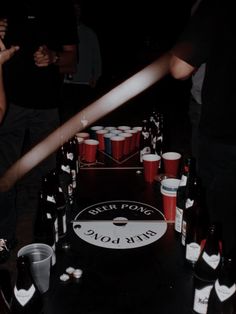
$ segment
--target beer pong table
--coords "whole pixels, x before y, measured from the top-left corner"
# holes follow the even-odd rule
[[[69,226],[69,238],[71,245],[71,249],[57,252],[57,261],[51,273],[50,290],[44,295],[45,303],[44,314],[70,314],[74,313],[87,314],[123,314],[127,313],[170,314],[180,313],[185,314],[191,313],[192,305],[193,283],[192,271],[185,265],[183,248],[174,231],[174,225],[165,221],[162,212],[162,201],[160,193],[160,183],[156,182],[151,184],[144,181],[142,168],[139,164],[128,165],[124,162],[123,167],[116,164],[112,167],[86,167],[80,169],[79,182],[78,209],[72,215],[72,220]],[[72,278],[65,282],[61,281],[60,277],[68,267],[78,268],[84,271],[80,279]]]

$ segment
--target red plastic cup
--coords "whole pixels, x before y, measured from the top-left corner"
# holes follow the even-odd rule
[[[123,126],[118,126],[117,129],[123,131],[121,132],[126,132],[126,131],[131,129],[131,127],[130,126],[126,126],[122,125]]]
[[[176,152],[167,152],[163,154],[162,153],[162,157],[164,166],[164,170],[165,174],[176,177],[178,176],[179,168],[180,164],[181,154],[180,154]]]
[[[104,134],[108,133],[110,131],[103,129],[96,131],[97,140],[99,141],[98,149],[102,151],[106,150],[105,149]]]
[[[176,192],[173,193],[165,191],[161,186],[161,191],[163,203],[163,213],[167,221],[172,223],[175,222],[176,208]]]
[[[154,181],[155,177],[158,173],[158,170],[161,157],[159,155],[155,154],[147,154],[143,155],[143,161],[144,173],[144,177],[145,181],[151,183]]]
[[[119,135],[125,138],[124,146],[124,150],[123,152],[125,156],[129,155],[131,151],[131,146],[132,134],[124,132],[125,133],[122,133]]]
[[[76,133],[76,137],[79,137],[85,139],[83,140],[88,139],[90,138],[90,134],[86,132],[78,132],[80,133]]]
[[[76,136],[77,143],[77,147],[78,155],[81,161],[83,159],[84,149],[84,138]]]
[[[138,131],[133,129],[129,130],[128,130],[125,132],[132,134],[131,147],[131,151],[134,151],[136,148],[136,143],[137,135]]]
[[[90,163],[96,162],[96,158],[97,150],[99,142],[97,140],[91,139],[86,139],[84,142],[84,161]]]
[[[132,130],[137,130],[136,139],[136,146],[139,150],[140,144],[140,140],[142,128],[141,126],[137,126],[132,128],[134,129]]]
[[[175,221],[176,211],[176,195],[180,180],[175,178],[168,178],[161,181],[161,191],[163,202],[163,209],[165,218],[170,222],[174,222]]]
[[[89,129],[90,134],[90,138],[97,140],[97,136],[96,131],[104,129],[104,127],[99,125],[100,126],[97,125],[90,127],[90,131]]]
[[[112,157],[118,160],[120,160],[123,156],[124,146],[125,138],[121,136],[113,136],[115,137],[111,137]]]
[[[123,132],[122,131],[117,129],[117,128],[110,130],[110,133],[114,134],[114,136],[119,135]]]

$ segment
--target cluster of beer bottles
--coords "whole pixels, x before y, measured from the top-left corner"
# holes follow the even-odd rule
[[[155,111],[153,111],[149,116],[148,118],[142,121],[142,128],[140,140],[140,162],[144,161],[143,160],[142,158],[144,154],[156,154],[160,156],[161,156],[163,147],[163,114]]]
[[[42,178],[42,185],[39,194],[39,202],[34,228],[34,241],[48,244],[53,248],[54,252],[52,259],[52,265],[56,264],[56,249],[68,248],[69,245],[67,237],[67,225],[71,218],[71,213],[77,208],[78,184],[78,158],[77,147],[75,139],[71,137],[65,144],[61,146],[57,152],[57,159],[56,168],[53,169]],[[11,291],[10,275],[6,278],[5,283],[0,282],[0,313],[3,314],[11,313],[16,314],[20,313],[29,314],[33,314],[42,313],[43,309],[43,302],[42,295],[34,281],[31,271],[29,256],[19,256],[17,259],[17,275],[13,291]],[[8,284],[8,289],[5,289],[6,283]]]
[[[57,248],[68,248],[67,235],[67,225],[71,218],[71,213],[77,208],[78,190],[78,170],[79,172],[77,146],[75,138],[70,138],[65,144],[61,146],[57,152],[57,156],[56,168],[47,173],[42,180],[42,186],[39,195],[39,202],[34,228],[34,241],[37,242],[45,243],[51,246],[55,252]],[[55,262],[55,256],[54,254],[53,265]]]
[[[203,189],[199,178],[196,173],[195,158],[190,157],[185,160],[179,187],[177,191],[176,206],[175,230],[184,249],[184,257],[187,265],[190,265],[193,270],[194,279],[193,296],[193,312],[201,314],[231,314],[236,313],[234,302],[235,302],[236,290],[235,279],[233,275],[233,263],[232,256],[222,256],[222,243],[220,237],[220,226],[216,223],[209,223],[206,214],[205,199]]]

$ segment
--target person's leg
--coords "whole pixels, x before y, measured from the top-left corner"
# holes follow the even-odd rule
[[[7,112],[6,116],[0,128],[0,176],[2,176],[7,169],[20,157],[25,131],[26,120],[27,112],[24,108],[13,105],[10,105]],[[0,192],[0,239],[7,239],[7,245],[11,245],[11,244],[15,239],[15,234],[17,214],[16,212],[15,201],[16,194],[15,187],[5,192]]]
[[[236,199],[235,195],[236,189],[236,147],[232,145],[227,145],[216,143],[206,139],[201,142],[199,153],[200,155],[199,164],[200,174],[203,180],[206,190],[206,199],[210,222],[219,223],[221,227],[224,256],[228,254],[236,249]]]
[[[29,120],[29,142],[30,140],[29,148],[34,146],[42,140],[44,139],[59,126],[59,120],[58,109],[49,109],[45,110],[34,110]],[[31,175],[34,179],[34,183],[39,186],[42,178],[46,173],[56,167],[56,162],[56,152],[55,152],[43,161],[32,170]],[[32,179],[31,182],[32,185]]]

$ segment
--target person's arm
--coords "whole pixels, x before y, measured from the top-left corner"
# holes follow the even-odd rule
[[[172,55],[170,61],[170,72],[172,76],[176,79],[184,80],[187,79],[192,76],[193,73],[195,72],[196,68],[178,57],[173,54]]]
[[[18,46],[14,46],[8,49],[6,49],[1,39],[0,40],[0,123],[1,123],[5,113],[6,109],[6,101],[4,89],[3,78],[3,71],[2,67],[5,62],[10,59],[19,48]]]
[[[61,74],[62,73],[73,73],[76,71],[77,53],[76,49],[76,45],[67,45],[63,46],[63,51],[58,52],[48,49],[47,46],[43,45],[44,46],[40,46],[38,50],[34,53],[34,57],[35,63],[38,67],[46,67],[52,64],[59,66]]]

